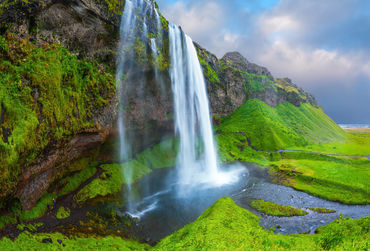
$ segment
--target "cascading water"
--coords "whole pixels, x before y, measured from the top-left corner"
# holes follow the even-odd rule
[[[227,173],[219,171],[211,123],[211,119],[205,81],[200,63],[192,40],[176,25],[168,24],[168,33],[162,30],[162,24],[159,14],[152,1],[148,0],[127,0],[121,22],[121,36],[116,78],[119,88],[118,92],[120,96],[120,106],[122,110],[119,114],[118,123],[120,138],[120,161],[125,162],[123,169],[123,175],[128,186],[128,209],[130,213],[139,217],[145,212],[152,210],[157,206],[157,200],[148,205],[145,200],[131,204],[133,198],[131,190],[133,171],[130,160],[133,154],[132,145],[136,143],[130,141],[133,137],[127,133],[128,123],[125,119],[125,111],[129,105],[125,99],[132,95],[126,90],[134,87],[138,97],[135,102],[144,99],[142,93],[151,92],[153,85],[158,85],[162,96],[155,99],[165,96],[172,92],[168,89],[172,87],[175,135],[179,143],[179,151],[177,157],[177,175],[175,179],[171,178],[171,185],[165,189],[166,191],[175,184],[177,195],[181,199],[195,191],[191,188],[202,186],[218,186],[235,181],[235,172]],[[146,53],[151,52],[151,59],[154,64],[152,79],[141,78],[142,83],[136,79],[134,83],[127,81],[127,76],[137,71],[134,60],[139,60],[134,49],[139,43],[144,44]],[[162,61],[164,56],[161,51],[165,45],[164,41],[168,35],[167,41],[170,65],[168,71],[159,72],[158,67],[160,53]],[[164,80],[169,78],[162,74],[169,74],[171,85],[164,84]],[[135,109],[146,109],[136,103]],[[151,105],[151,109],[156,109],[157,107]],[[153,30],[157,35],[153,37]],[[153,200],[151,196],[149,201]],[[141,104],[145,105],[145,101]]]
[[[210,115],[204,77],[202,71],[195,48],[191,39],[177,26],[170,24],[169,29],[171,63],[170,72],[174,98],[175,124],[176,133],[180,139],[180,151],[178,157],[179,179],[180,184],[185,185],[196,184],[210,181],[213,182],[219,177],[219,173],[217,165],[217,160],[211,124]],[[198,148],[203,148],[204,154],[200,156]]]
[[[127,84],[125,80],[128,74],[134,70],[134,62],[137,56],[132,49],[139,38],[139,41],[145,44],[149,38],[147,20],[148,10],[152,14],[149,16],[155,16],[155,27],[157,28],[156,33],[160,36],[162,33],[159,15],[157,9],[152,1],[140,0],[127,0],[125,5],[120,27],[120,41],[118,49],[116,80],[118,87],[118,94],[120,99],[119,106],[120,110],[118,114],[117,127],[119,131],[119,135],[120,147],[119,156],[121,163],[126,162],[122,170],[124,179],[128,189],[128,208],[132,206],[130,202],[133,198],[131,187],[133,176],[133,168],[131,164],[128,160],[132,157],[132,144],[130,135],[128,135],[124,112],[127,105],[126,95],[127,89]],[[138,85],[145,86],[145,83],[138,83]],[[157,50],[154,46],[152,50]],[[153,54],[158,53],[153,51]]]

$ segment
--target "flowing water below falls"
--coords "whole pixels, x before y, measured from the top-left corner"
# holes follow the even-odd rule
[[[141,202],[138,208],[142,212],[138,224],[143,230],[140,237],[144,237],[152,242],[155,242],[181,228],[187,224],[194,221],[209,207],[218,199],[225,196],[230,197],[240,206],[253,212],[260,217],[260,224],[264,226],[268,229],[274,226],[281,226],[274,232],[282,234],[307,233],[314,233],[315,229],[320,226],[325,225],[336,219],[342,213],[343,217],[358,218],[366,216],[370,216],[370,205],[363,206],[351,205],[345,205],[340,203],[328,201],[293,189],[270,182],[269,176],[266,171],[251,164],[238,164],[223,167],[234,173],[234,182],[220,186],[211,186],[204,184],[193,187],[193,192],[185,197],[179,196],[176,190],[176,171],[173,169],[164,169],[156,170],[151,174],[142,179],[135,188],[142,196]],[[309,213],[305,216],[283,217],[269,216],[259,212],[250,207],[250,202],[256,199],[260,199],[305,210]],[[336,210],[336,213],[320,213],[307,209],[309,207],[317,207]]]

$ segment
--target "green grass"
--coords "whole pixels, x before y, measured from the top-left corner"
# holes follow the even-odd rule
[[[266,230],[259,225],[259,218],[250,212],[237,206],[230,198],[220,198],[213,206],[208,209],[194,222],[189,224],[162,240],[155,246],[154,250],[321,250],[328,247],[340,250],[366,250],[369,244],[369,236],[370,217],[366,217],[358,220],[346,219],[339,219],[325,227],[319,228],[319,234],[309,235],[304,234],[288,235],[275,234]],[[338,238],[335,234],[339,234]]]
[[[221,124],[216,127],[216,139],[218,143],[218,149],[221,160],[225,162],[241,161],[257,163],[262,166],[270,166],[272,173],[284,178],[278,181],[283,184],[329,200],[350,204],[370,204],[370,186],[368,181],[370,177],[370,162],[367,158],[330,156],[325,154],[292,152],[276,153],[270,153],[256,150],[270,151],[283,149],[300,150],[315,152],[322,152],[338,154],[353,154],[370,155],[370,134],[359,132],[346,133],[329,118],[325,115],[321,109],[306,103],[297,108],[289,103],[284,103],[273,108],[258,100],[249,100],[230,116],[223,119]]]
[[[328,142],[334,139],[344,139],[344,131],[338,126],[320,109],[308,104],[302,104],[299,108],[287,102],[279,105],[275,108],[271,107],[259,100],[255,99],[249,100],[235,112],[231,115],[223,119],[221,124],[216,128],[217,132],[221,134],[244,133],[249,139],[253,147],[260,150],[273,150],[286,149],[290,147],[301,146],[306,146],[310,143],[317,142]],[[221,152],[223,142],[221,140]]]
[[[322,208],[317,208],[309,207],[306,209],[309,209],[316,212],[321,213],[335,213],[336,211],[334,210]]]
[[[308,214],[306,211],[288,206],[280,205],[276,203],[271,202],[262,200],[253,200],[250,205],[257,210],[266,214],[276,216],[300,216]]]
[[[5,237],[0,240],[0,249],[3,250],[69,250],[116,250],[147,250],[151,247],[146,244],[141,244],[134,241],[125,240],[119,237],[110,236],[102,238],[96,238],[92,237],[88,238],[70,237],[65,236],[59,233],[54,233],[32,234],[26,231],[22,233],[13,241]],[[53,243],[43,243],[42,240],[47,240]],[[58,243],[58,239],[62,243],[60,244]]]
[[[278,176],[282,175],[288,179],[282,181],[283,184],[329,200],[342,202],[348,204],[370,204],[370,185],[368,181],[370,180],[370,161],[365,158],[358,158],[338,157],[314,154],[298,153],[284,153],[281,160],[272,162],[272,172]]]
[[[69,208],[66,208],[62,206],[58,209],[56,216],[56,218],[60,219],[64,219],[69,217],[71,213]]]
[[[341,141],[335,141],[325,144],[314,144],[304,147],[296,148],[298,149],[308,151],[327,153],[333,154],[352,155],[370,155],[370,134],[359,131],[347,131],[346,135],[345,140]]]

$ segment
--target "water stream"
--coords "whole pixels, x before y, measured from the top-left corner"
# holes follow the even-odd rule
[[[238,177],[235,182],[220,186],[208,186],[204,184],[193,189],[193,192],[186,197],[179,197],[176,188],[176,170],[171,168],[157,170],[142,179],[135,187],[142,196],[141,202],[138,207],[145,213],[140,215],[139,226],[143,229],[140,237],[144,237],[152,242],[155,242],[161,239],[188,224],[194,221],[209,207],[218,199],[225,196],[230,197],[240,206],[249,210],[261,217],[259,223],[269,229],[274,226],[279,226],[274,232],[282,234],[307,233],[313,233],[320,226],[325,225],[338,218],[341,212],[343,217],[358,218],[366,216],[370,216],[370,205],[345,205],[340,203],[329,201],[310,195],[304,192],[297,191],[289,187],[282,186],[271,182],[270,177],[266,169],[262,169],[253,164],[234,164],[221,167],[221,169],[225,169],[236,172]],[[260,199],[305,210],[309,213],[305,216],[283,217],[270,216],[255,210],[249,205],[254,199]],[[319,213],[308,209],[308,207],[317,207],[336,210],[336,213]]]

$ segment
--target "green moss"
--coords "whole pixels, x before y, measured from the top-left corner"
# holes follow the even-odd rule
[[[220,80],[217,74],[209,64],[199,55],[198,56],[199,60],[201,65],[203,69],[203,73],[204,73],[206,79],[210,81],[212,83],[220,83]]]
[[[95,123],[93,119],[96,110],[106,105],[115,93],[115,83],[113,75],[107,72],[100,72],[95,64],[80,60],[65,49],[56,44],[43,46],[43,48],[38,48],[28,41],[16,38],[12,33],[5,36],[0,36],[0,73],[0,105],[3,116],[0,126],[0,184],[1,188],[0,197],[10,192],[17,184],[20,167],[29,165],[48,146],[52,146],[56,141],[69,138],[79,132],[95,127]]]
[[[104,0],[101,2],[104,2],[106,6],[107,11],[112,15],[110,16],[117,15],[122,15],[122,11],[125,4],[125,0]]]
[[[62,205],[58,210],[56,216],[56,218],[61,219],[67,218],[69,217],[71,213],[69,208],[64,208]]]
[[[38,228],[44,225],[43,223],[35,223],[33,224],[19,224],[17,225],[17,229],[19,229],[21,231],[25,231],[25,230],[33,232],[36,232]]]
[[[90,199],[95,198],[99,196],[105,196],[118,193],[121,190],[123,182],[123,178],[121,174],[121,169],[120,165],[116,164],[112,164],[110,165],[104,165],[100,167],[105,171],[100,175],[100,177],[95,179],[80,190],[73,198],[76,202],[80,204]]]
[[[316,212],[321,213],[335,213],[336,211],[334,210],[322,208],[317,208],[309,207],[306,209],[309,209]]]
[[[250,96],[252,93],[261,92],[265,91],[266,89],[271,88],[275,90],[275,93],[277,90],[274,81],[270,80],[267,76],[263,75],[254,74],[239,70],[235,68],[236,72],[240,72],[244,79],[244,84],[247,95]]]
[[[292,235],[280,235],[266,230],[260,226],[258,217],[246,210],[239,207],[229,198],[221,198],[211,207],[204,212],[195,222],[191,223],[160,241],[154,248],[156,250],[177,250],[181,249],[188,250],[322,250],[323,247],[327,248],[327,243],[333,243],[331,247],[340,250],[367,250],[369,239],[369,230],[370,217],[366,217],[358,220],[346,219],[339,219],[325,227],[319,228],[319,234],[309,235],[304,234]],[[336,233],[340,233],[340,241],[333,241],[332,238]]]
[[[69,176],[63,179],[59,182],[62,185],[64,185],[62,189],[58,194],[59,194],[59,196],[67,194],[75,190],[85,181],[91,177],[95,174],[97,170],[95,167],[90,167],[88,166],[81,171],[71,176]]]
[[[3,250],[79,250],[83,249],[90,250],[88,249],[101,250],[147,250],[151,247],[146,244],[141,244],[134,241],[126,240],[122,239],[119,237],[114,237],[110,236],[102,238],[96,238],[92,237],[88,238],[70,237],[65,236],[59,233],[54,233],[32,234],[26,231],[22,233],[13,241],[5,237],[0,240],[0,248]],[[52,243],[43,243],[44,239],[50,240]]]
[[[300,216],[308,214],[306,211],[288,206],[280,205],[276,203],[271,202],[262,200],[253,200],[250,205],[257,210],[265,213],[266,214],[276,216]]]

